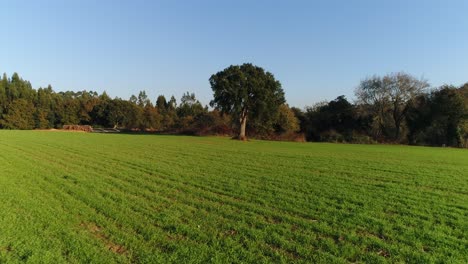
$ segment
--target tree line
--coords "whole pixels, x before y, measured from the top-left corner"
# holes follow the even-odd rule
[[[306,134],[307,140],[316,141],[348,142],[361,143],[395,143],[417,145],[468,147],[468,83],[459,87],[448,85],[430,89],[427,81],[416,78],[406,73],[393,73],[382,77],[375,76],[362,80],[355,91],[357,100],[353,103],[349,102],[343,95],[329,102],[319,103],[312,107],[308,107],[303,111],[299,109],[293,109],[296,115],[301,121],[301,130]]]
[[[281,84],[272,74],[253,64],[244,64],[237,66],[231,66],[211,76],[209,80],[214,95],[209,107],[201,103],[193,93],[184,93],[179,103],[173,95],[168,101],[164,95],[159,95],[153,102],[144,91],[127,99],[112,98],[105,92],[100,94],[92,91],[67,92],[55,92],[51,86],[33,89],[30,83],[15,73],[9,78],[5,73],[0,81],[0,129],[40,129],[61,128],[65,125],[90,125],[94,127],[113,127],[131,131],[192,134],[199,135],[235,135],[242,140],[247,136],[264,139],[362,143],[392,143],[441,146],[468,147],[468,83],[460,87],[449,85],[432,88],[426,80],[416,78],[406,73],[394,73],[383,76],[372,76],[361,81],[355,91],[356,99],[353,103],[344,96],[339,96],[333,100],[318,103],[304,109],[289,106],[286,102]]]
[[[230,115],[202,104],[196,97],[194,93],[187,92],[181,96],[179,103],[173,95],[167,100],[164,95],[160,95],[152,102],[144,90],[126,100],[118,97],[112,98],[105,92],[100,94],[94,91],[64,92],[55,92],[50,85],[44,88],[33,89],[30,82],[22,78],[15,72],[10,78],[5,73],[0,81],[0,129],[42,129],[61,128],[65,125],[90,125],[94,127],[111,127],[129,131],[159,132],[204,135],[231,135],[235,133],[236,127]],[[267,125],[260,121],[250,123],[249,130],[252,134],[265,137],[268,135],[282,133],[288,131],[297,131],[299,126],[291,109],[283,104],[272,120],[270,116]]]

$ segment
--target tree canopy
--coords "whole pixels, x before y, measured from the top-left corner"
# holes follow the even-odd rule
[[[365,105],[374,112],[377,131],[377,135],[384,135],[388,133],[393,134],[394,140],[400,140],[402,122],[405,120],[405,116],[413,100],[425,90],[429,85],[426,80],[416,78],[406,73],[400,72],[396,73],[388,74],[383,77],[374,76],[370,78],[363,80],[355,92],[358,99],[361,103]],[[387,120],[392,120],[392,127],[386,126]]]
[[[285,101],[284,92],[279,81],[274,78],[273,74],[249,63],[241,65],[233,65],[211,76],[209,80],[212,89],[214,93],[214,98],[210,104],[224,113],[230,114],[239,123],[239,139],[243,140],[246,139],[246,132],[247,118],[254,120],[271,121],[276,114],[279,108]]]

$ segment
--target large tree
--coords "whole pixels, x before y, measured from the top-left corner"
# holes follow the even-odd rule
[[[246,132],[247,118],[255,120],[270,120],[274,117],[278,110],[280,105],[285,103],[284,92],[279,81],[275,79],[273,75],[260,67],[247,63],[242,65],[233,65],[211,76],[209,80],[214,94],[214,98],[210,104],[220,110],[224,113],[228,113],[238,120],[240,128],[239,133],[239,139],[246,140]]]
[[[429,85],[426,80],[416,78],[406,73],[401,72],[389,74],[381,78],[376,76],[362,81],[356,91],[356,95],[361,102],[370,106],[373,110],[377,121],[382,132],[384,132],[386,118],[392,120],[394,131],[394,139],[397,140],[400,138],[402,123],[412,101],[426,89]]]
[[[461,125],[463,124],[465,115],[465,107],[463,98],[454,86],[444,85],[438,90],[432,92],[431,97],[431,112],[432,110],[431,126],[435,128],[432,138],[435,143],[448,145],[451,146],[459,146],[462,144]]]
[[[466,132],[468,128],[466,122],[467,109],[462,96],[455,86],[445,85],[433,91],[429,94],[425,94],[418,97],[408,111],[407,120],[409,128],[409,142],[412,144],[429,144],[433,145],[464,146],[465,142]]]
[[[305,126],[306,138],[310,140],[327,141],[353,141],[353,132],[356,130],[360,130],[361,121],[357,118],[356,109],[343,95],[331,101],[318,103],[315,107],[310,107],[306,109],[305,117],[306,128]]]

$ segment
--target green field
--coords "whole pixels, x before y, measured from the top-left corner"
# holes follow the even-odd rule
[[[0,131],[0,262],[65,263],[228,263],[315,262],[328,263],[359,262],[468,263],[468,151],[460,149],[398,146],[297,143],[258,141],[240,142],[224,138],[146,135],[96,134],[34,131]]]

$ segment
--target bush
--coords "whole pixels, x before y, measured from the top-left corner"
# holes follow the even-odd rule
[[[193,131],[195,135],[221,135],[228,136],[233,134],[231,126],[231,120],[229,116],[221,114],[218,110],[212,110],[214,111],[204,113],[198,116],[197,117],[194,122]]]
[[[345,138],[343,135],[332,129],[333,130],[328,130],[324,132],[320,133],[320,141],[331,142],[338,143],[342,143],[346,142]]]
[[[374,144],[379,143],[376,141],[371,137],[369,135],[357,133],[353,133],[352,135],[352,139],[350,142],[358,144]]]
[[[306,142],[306,138],[304,133],[301,133],[290,131],[277,135],[275,136],[277,137],[272,138],[273,140],[284,141],[302,142]]]

